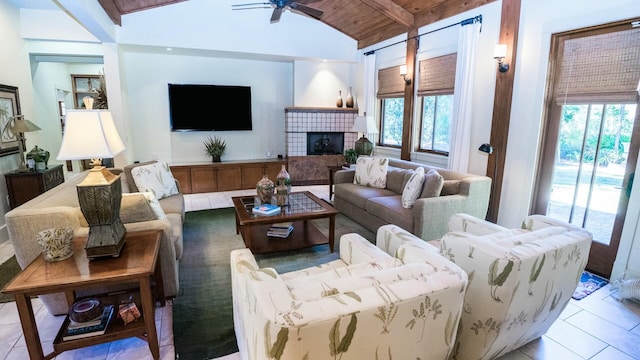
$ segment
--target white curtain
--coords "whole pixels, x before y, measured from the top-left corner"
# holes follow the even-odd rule
[[[481,23],[477,21],[471,24],[461,26],[459,34],[459,41],[457,57],[455,85],[452,114],[452,124],[448,167],[452,170],[462,172],[467,172],[469,159],[471,135],[471,126],[473,111],[473,98],[474,76],[476,52],[479,35],[481,27]]]
[[[365,56],[364,61],[364,110],[368,116],[374,116],[375,102],[376,92],[375,94],[376,80],[376,57],[375,53],[370,55]]]

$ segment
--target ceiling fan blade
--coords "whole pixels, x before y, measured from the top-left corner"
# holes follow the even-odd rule
[[[275,23],[279,21],[281,17],[282,13],[284,9],[282,8],[277,8],[273,11],[270,22],[273,23]]]
[[[263,5],[271,5],[271,3],[269,2],[262,2],[258,3],[253,3],[237,4],[233,4],[231,5],[233,8],[238,7],[252,6]]]
[[[269,9],[273,7],[269,6],[250,6],[252,7],[235,8],[231,9],[234,10],[243,10],[260,9]]]
[[[323,11],[306,6],[298,3],[293,2],[288,5],[291,9],[299,11],[304,13],[314,18],[318,19],[323,15]]]

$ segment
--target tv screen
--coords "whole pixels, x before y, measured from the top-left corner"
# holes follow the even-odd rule
[[[172,131],[219,131],[252,130],[251,92],[251,88],[247,86],[232,86],[185,84],[168,84],[169,93],[170,121]]]

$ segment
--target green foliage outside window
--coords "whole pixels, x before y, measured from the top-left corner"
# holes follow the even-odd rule
[[[444,152],[449,152],[450,148],[450,139],[451,119],[453,95],[441,95],[437,96],[426,96],[422,97],[422,118],[419,150],[428,150]]]
[[[396,146],[401,146],[402,142],[403,121],[404,107],[404,98],[388,98],[382,100],[381,141],[383,145]]]

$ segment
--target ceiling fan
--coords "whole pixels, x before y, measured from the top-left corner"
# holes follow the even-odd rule
[[[233,10],[243,10],[263,8],[273,8],[274,10],[271,17],[270,22],[275,23],[279,21],[284,10],[289,9],[293,11],[305,14],[318,20],[323,15],[323,11],[310,7],[304,4],[320,1],[321,0],[270,0],[266,2],[238,4],[232,5]]]

